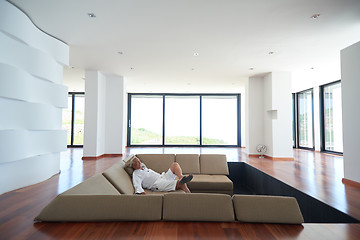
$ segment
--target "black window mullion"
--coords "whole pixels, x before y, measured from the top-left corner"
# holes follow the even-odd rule
[[[165,146],[165,103],[166,105],[165,100],[165,94],[163,94],[163,121],[162,136],[162,146]]]
[[[130,146],[131,144],[131,102],[132,94],[129,93],[128,96],[128,118],[127,127],[128,131],[126,132],[128,132],[127,137],[127,145]]]
[[[237,126],[237,143],[238,147],[241,147],[241,113],[240,108],[241,104],[241,100],[240,95],[241,97],[240,93],[238,96],[237,94],[237,119],[238,117]]]
[[[74,133],[75,117],[75,94],[71,94],[72,98],[72,110],[71,125],[71,146],[75,145],[74,144]]]
[[[319,91],[319,105],[320,129],[320,150],[323,151],[325,150],[325,135],[324,112],[324,90],[323,86],[320,86]]]
[[[198,96],[200,97],[200,136],[199,134],[200,138],[200,142],[199,145],[202,146],[203,146],[202,137],[202,95]]]

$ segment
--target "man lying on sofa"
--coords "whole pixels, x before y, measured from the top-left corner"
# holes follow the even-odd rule
[[[135,190],[135,194],[146,194],[143,187],[154,191],[163,191],[163,192],[176,190],[181,189],[186,193],[190,193],[186,183],[191,181],[194,175],[182,176],[182,170],[179,164],[175,162],[170,166],[169,170],[165,173],[160,174],[156,172],[151,169],[146,168],[145,164],[141,164],[141,162],[138,158],[134,158],[130,163],[130,165],[134,170],[132,178],[133,178],[133,183]],[[179,180],[176,180],[177,176]]]

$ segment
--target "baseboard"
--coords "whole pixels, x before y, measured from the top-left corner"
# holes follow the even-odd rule
[[[267,159],[274,161],[294,161],[294,158],[289,158],[277,157],[273,157],[266,155],[264,155],[264,158]],[[249,157],[258,157],[262,155],[259,154],[248,154]]]
[[[124,155],[122,154],[103,154],[103,155],[91,157],[82,157],[82,160],[96,160],[107,157],[121,157]]]
[[[360,183],[355,181],[350,180],[345,178],[342,178],[342,183],[346,185],[347,185],[360,189]]]

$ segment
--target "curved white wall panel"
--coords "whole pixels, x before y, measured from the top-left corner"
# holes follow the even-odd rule
[[[58,173],[60,167],[59,163],[60,153],[51,153],[53,154],[48,154],[20,160],[21,161],[12,162],[1,164],[0,171],[0,192],[2,193],[10,191],[16,189],[34,184],[45,180]]]
[[[56,61],[64,65],[68,65],[69,61],[69,55],[68,46],[64,43],[60,41],[56,41],[50,36],[38,29],[24,13],[11,4],[5,1],[0,1],[0,31],[4,32],[9,35],[18,40],[25,43],[30,46],[38,49],[45,52],[49,55],[53,56]]]
[[[20,68],[24,70],[30,74],[40,78],[46,80],[56,83],[62,83],[63,67],[52,58],[52,57],[37,49],[32,48],[18,41],[16,41],[3,33],[0,33],[0,63],[4,63],[10,65]]]
[[[61,121],[62,117],[62,109],[50,105],[44,104],[38,104],[30,103],[22,101],[13,101],[12,99],[0,98],[0,103],[1,115],[4,117],[0,117],[0,123],[1,129],[6,130],[18,129],[39,130],[55,130],[60,129],[62,125]]]
[[[67,96],[68,90],[66,86],[58,84],[54,84],[50,82],[39,79],[33,76],[18,68],[8,65],[0,63],[0,97],[3,97],[20,100],[37,103],[45,103],[53,105],[57,107],[67,108]]]
[[[13,130],[0,130],[0,145],[2,149],[0,153],[0,163],[16,161],[22,159],[50,153],[60,152],[66,150],[66,132],[62,130],[42,131]]]
[[[67,107],[67,87],[62,85],[63,73],[63,65],[67,65],[69,60],[69,46],[55,39],[38,29],[24,13],[8,2],[0,0],[0,127],[0,194],[45,180],[58,172],[60,168],[60,152],[66,150],[66,131],[61,129],[62,109]]]

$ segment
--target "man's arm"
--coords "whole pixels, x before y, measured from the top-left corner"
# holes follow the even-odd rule
[[[142,180],[141,176],[134,171],[133,174],[133,185],[135,190],[135,194],[145,194],[145,192],[143,188],[142,187]]]

